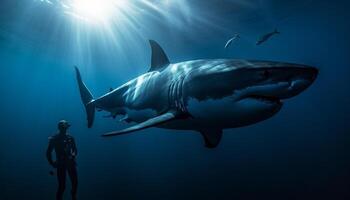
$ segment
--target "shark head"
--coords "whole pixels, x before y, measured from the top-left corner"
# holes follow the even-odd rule
[[[317,77],[318,71],[316,68],[308,66],[287,63],[265,62],[259,62],[254,63],[250,62],[247,67],[238,68],[226,73],[233,79],[236,79],[236,85],[232,87],[234,93],[232,96],[235,101],[241,101],[247,99],[255,99],[258,101],[276,103],[280,104],[282,100],[293,97],[299,94],[311,85]]]
[[[311,85],[317,77],[318,71],[316,68],[308,66],[288,63],[261,61],[223,60],[221,61],[214,61],[201,66],[195,71],[198,73],[193,73],[187,79],[187,85],[186,95],[189,99],[188,103],[189,111],[194,117],[205,118],[208,116],[214,116],[223,123],[222,126],[230,125],[239,126],[247,125],[267,119],[277,113],[283,105],[283,101],[299,94]]]

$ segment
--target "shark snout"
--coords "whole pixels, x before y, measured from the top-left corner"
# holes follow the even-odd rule
[[[296,69],[297,72],[294,78],[296,79],[300,79],[308,81],[312,83],[317,77],[318,73],[318,69],[314,67],[302,67],[304,68]]]
[[[290,98],[299,94],[310,86],[314,81],[317,77],[318,73],[318,69],[314,67],[301,66],[294,66],[286,65],[288,66],[283,66],[267,68],[262,68],[254,72],[257,78],[257,82],[241,90],[237,91],[237,95],[238,99],[243,99],[249,97],[262,97],[270,99],[285,99]]]
[[[280,94],[276,94],[277,98],[283,99],[290,98],[299,94],[309,87],[315,80],[317,77],[318,73],[318,69],[314,67],[307,67],[303,66],[305,67],[299,67],[287,69],[285,73],[290,75],[290,76],[283,81],[282,82],[287,83],[287,88],[282,92]]]

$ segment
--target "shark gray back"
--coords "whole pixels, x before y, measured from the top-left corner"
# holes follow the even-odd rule
[[[109,112],[111,117],[122,116],[122,121],[137,123],[126,129],[103,134],[103,136],[114,136],[133,132],[152,127],[180,130],[189,130],[196,131],[202,134],[206,146],[210,148],[216,147],[219,143],[224,129],[246,126],[268,119],[277,113],[281,108],[284,100],[297,95],[311,85],[316,78],[318,72],[316,68],[303,65],[289,63],[268,61],[222,59],[204,60],[194,60],[171,64],[163,49],[156,42],[151,40],[152,57],[150,71],[132,80],[98,98],[94,99],[91,93],[83,82],[77,68],[77,78],[82,100],[87,112],[88,127],[92,126],[95,108]]]

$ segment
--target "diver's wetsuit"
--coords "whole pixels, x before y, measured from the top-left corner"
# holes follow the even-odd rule
[[[49,144],[46,155],[49,162],[53,167],[57,168],[58,187],[56,195],[56,200],[62,200],[66,182],[66,172],[68,172],[72,185],[71,195],[73,200],[77,199],[76,198],[78,180],[77,179],[77,171],[75,158],[77,154],[77,150],[75,142],[73,137],[69,135],[65,134],[57,134],[49,138]],[[52,156],[51,154],[54,149],[56,153],[56,162],[52,161]]]

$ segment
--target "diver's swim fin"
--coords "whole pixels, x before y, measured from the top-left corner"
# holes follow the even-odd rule
[[[174,119],[176,118],[176,114],[172,112],[168,112],[166,113],[165,113],[156,117],[149,119],[143,122],[130,127],[122,130],[116,131],[111,132],[103,134],[102,136],[106,137],[107,136],[113,136],[125,134],[137,131],[151,127],[153,127],[164,123]]]
[[[205,146],[208,148],[215,148],[220,142],[222,137],[223,131],[220,129],[202,129],[204,130],[200,130],[200,134],[201,133],[203,137],[205,142]]]

